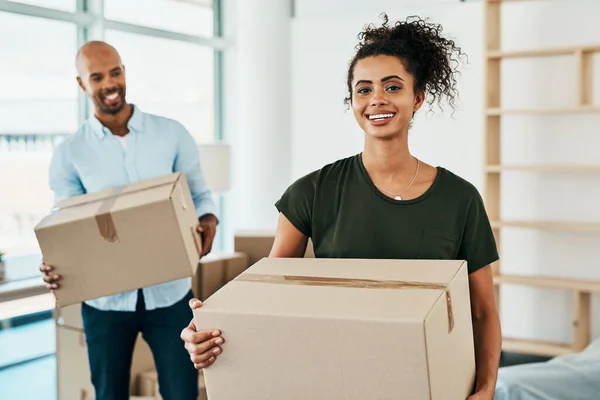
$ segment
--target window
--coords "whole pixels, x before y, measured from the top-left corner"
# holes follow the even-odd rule
[[[104,0],[105,17],[112,20],[130,23],[148,27],[207,37],[213,35],[213,9],[211,0]]]
[[[74,59],[77,48],[77,31],[73,24],[0,12],[0,37],[13,39],[0,41],[0,52],[3,56],[0,65],[0,122],[0,133],[53,133],[75,131],[78,121],[77,96],[77,86]]]
[[[18,3],[27,4],[42,7],[56,9],[65,11],[74,12],[76,9],[77,4],[77,0],[11,0]]]
[[[3,56],[0,66],[0,159],[0,180],[4,189],[0,198],[0,249],[10,255],[29,253],[38,249],[33,230],[34,226],[48,211],[52,205],[52,195],[48,183],[48,169],[52,148],[53,135],[73,132],[78,125],[77,88],[73,63],[77,42],[76,27],[72,24],[0,12],[0,37],[13,39],[0,41],[0,52]]]
[[[189,43],[150,37],[115,31],[107,31],[105,40],[115,47],[120,54],[126,71],[128,101],[139,106],[143,111],[175,119],[184,125],[198,142],[210,142],[214,140],[214,82],[213,49]]]

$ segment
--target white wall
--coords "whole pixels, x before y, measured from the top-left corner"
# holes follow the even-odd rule
[[[347,66],[357,42],[356,36],[365,23],[379,23],[378,14],[384,10],[394,20],[414,14],[430,17],[444,26],[445,32],[454,37],[469,57],[469,65],[464,68],[459,84],[461,100],[453,119],[447,106],[443,114],[436,109],[434,116],[419,115],[411,132],[411,150],[422,159],[434,165],[442,165],[467,179],[481,189],[484,177],[483,172],[483,4],[476,1],[461,3],[457,0],[372,0],[368,2],[360,0],[295,0],[295,17],[292,23],[292,180],[334,160],[362,151],[363,137],[350,112],[346,112],[343,104]],[[600,164],[600,136],[597,131],[600,114],[555,116],[510,116],[503,119],[503,163]],[[600,175],[540,174],[511,172],[503,176],[503,219],[600,220]],[[504,4],[503,19],[514,24],[510,29],[505,22],[502,40],[505,49],[522,49],[540,46],[552,47],[600,43],[600,26],[595,25],[595,16],[600,15],[600,2],[593,0],[547,0]],[[521,229],[507,229],[502,232],[502,269],[508,273],[541,274],[595,278],[599,280],[600,235],[560,232],[544,232]],[[508,336],[564,341],[571,341],[570,311],[572,307],[570,293],[521,287],[503,286],[501,308],[504,333]],[[503,105],[507,107],[570,105],[575,99],[574,63],[566,57],[555,57],[544,60],[508,60],[503,67]],[[600,337],[600,302],[596,296],[593,308],[593,336]],[[596,62],[595,81],[596,104],[600,87],[600,62]]]

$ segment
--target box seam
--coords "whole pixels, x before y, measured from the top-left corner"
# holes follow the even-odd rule
[[[423,326],[423,333],[425,352],[426,367],[427,373],[427,378],[428,376],[427,382],[429,390],[429,394],[428,396],[429,400],[433,399],[432,398],[431,375],[428,344],[427,339],[427,331],[426,327],[427,317],[424,319]]]

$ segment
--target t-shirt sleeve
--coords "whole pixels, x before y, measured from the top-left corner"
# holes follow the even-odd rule
[[[315,193],[316,173],[311,173],[300,178],[290,185],[280,198],[275,204],[276,208],[303,234],[309,237],[312,235],[312,218]]]
[[[474,272],[485,266],[498,260],[499,256],[496,243],[489,219],[484,206],[483,200],[477,190],[470,203],[466,219],[466,224],[459,252],[459,259],[467,261],[468,269],[469,274]]]

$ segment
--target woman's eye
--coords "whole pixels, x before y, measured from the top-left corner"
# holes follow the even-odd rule
[[[370,92],[370,89],[368,88],[362,88],[358,89],[357,93],[361,94],[365,94]]]
[[[401,87],[397,85],[391,85],[387,87],[387,90],[393,92],[397,91],[401,89]]]

